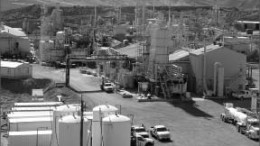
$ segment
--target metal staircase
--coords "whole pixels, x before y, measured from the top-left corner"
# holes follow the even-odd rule
[[[170,90],[167,84],[167,80],[163,74],[160,74],[159,77],[160,81],[160,85],[165,99],[169,99],[171,96]]]

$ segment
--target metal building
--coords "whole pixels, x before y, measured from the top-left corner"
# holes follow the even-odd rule
[[[1,61],[1,77],[4,78],[18,79],[23,78],[28,78],[32,76],[32,66],[30,64],[26,63],[17,62],[5,61]]]

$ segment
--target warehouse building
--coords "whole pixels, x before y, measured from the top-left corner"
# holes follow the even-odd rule
[[[26,63],[17,62],[5,61],[1,61],[1,77],[4,78],[15,79],[28,78],[32,77],[32,66],[30,64]]]
[[[222,94],[227,94],[232,91],[242,90],[245,89],[246,81],[246,55],[222,46],[216,45],[210,45],[206,47],[206,85],[207,89],[217,96],[224,95]],[[204,59],[204,47],[196,50],[192,49],[188,51],[184,50],[177,51],[170,55],[169,58],[170,63],[177,65],[181,67],[183,73],[189,76],[188,81],[188,89],[190,92],[203,93],[203,81]],[[221,92],[217,92],[217,90],[221,90]]]
[[[25,33],[23,32],[21,28],[12,28],[8,26],[1,24],[0,32],[0,48],[2,55],[18,55],[22,57],[25,57],[30,51],[30,44],[29,39]]]

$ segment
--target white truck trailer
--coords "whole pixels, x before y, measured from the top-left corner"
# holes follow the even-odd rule
[[[234,124],[239,132],[243,134],[245,134],[250,138],[255,139],[259,138],[259,125],[256,124],[258,121],[252,112],[249,111],[243,108],[238,108],[240,107],[234,108],[232,103],[225,103],[224,106],[224,113],[221,114],[221,117],[222,121],[226,122],[230,122]]]

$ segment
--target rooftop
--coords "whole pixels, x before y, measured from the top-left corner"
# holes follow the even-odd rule
[[[48,111],[55,110],[55,107],[14,107],[13,106],[12,111]]]
[[[61,102],[18,102],[13,104],[15,105],[13,106],[52,106],[64,104]]]
[[[21,65],[25,63],[17,62],[5,61],[1,61],[1,67],[14,68],[16,68]]]
[[[223,48],[223,46],[215,45],[211,44],[211,45],[206,46],[206,52],[210,52],[218,49]],[[200,55],[204,54],[204,47],[201,48],[190,52],[190,53],[196,55]]]
[[[260,21],[237,21],[237,23],[241,23],[254,24],[259,24],[260,22]]]
[[[15,118],[30,117],[45,117],[52,116],[53,114],[53,112],[51,111],[38,111],[34,112],[36,111],[33,111],[29,112],[12,112],[8,114],[7,113],[7,117],[11,118]]]
[[[185,50],[178,50],[173,53],[169,55],[169,61],[176,61],[182,58],[189,56],[189,52]]]
[[[7,33],[17,37],[27,37],[27,36],[24,31],[20,28],[14,28],[4,25],[3,26],[1,29],[1,33]]]
[[[48,135],[52,134],[52,130],[44,130],[40,129],[37,131],[11,131],[8,133],[10,137],[11,136],[26,135]]]
[[[30,122],[28,123],[33,122],[50,122],[54,119],[51,117],[28,117],[30,118],[26,117],[24,118],[13,118],[9,119],[9,123],[27,123]]]

